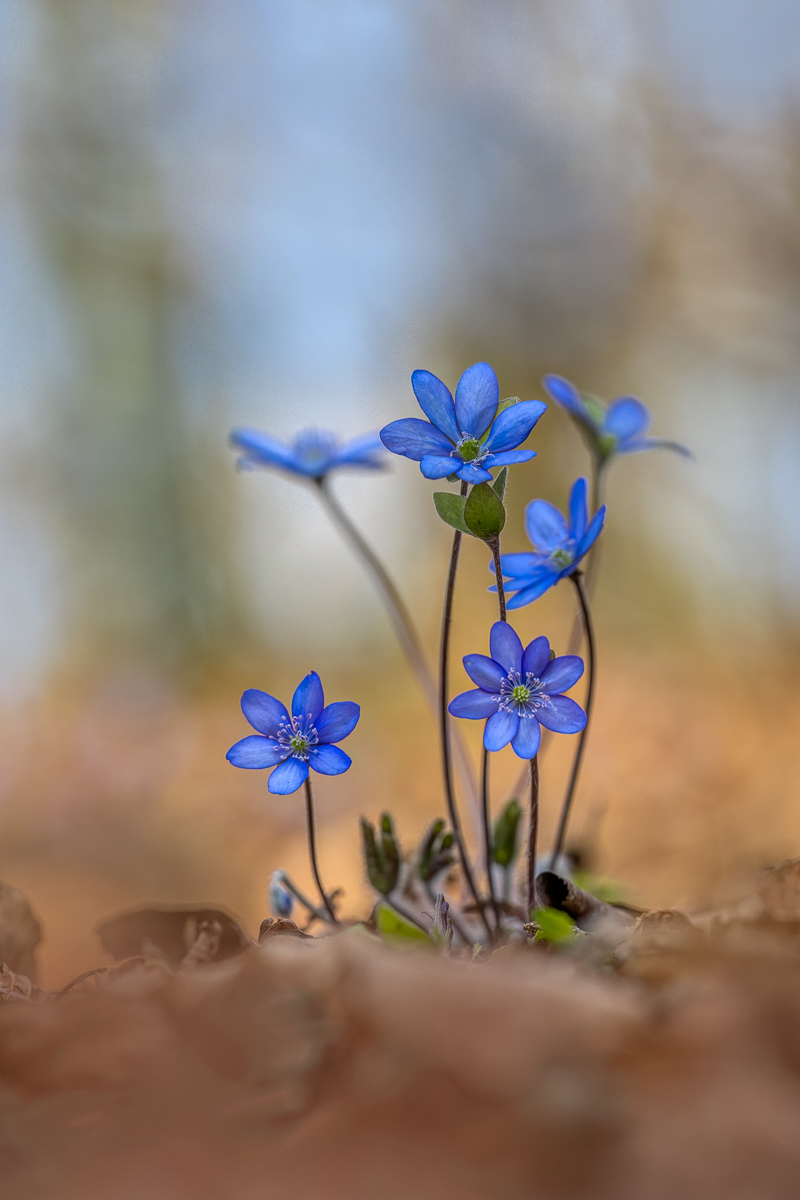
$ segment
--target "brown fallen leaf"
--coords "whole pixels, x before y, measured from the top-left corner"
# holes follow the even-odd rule
[[[252,943],[235,919],[223,910],[203,907],[159,907],[154,906],[124,912],[108,919],[99,926],[97,931],[104,948],[117,960],[140,956],[150,959],[162,958],[173,968],[179,967],[196,940],[200,925],[205,922],[217,923],[222,931],[212,961],[220,961],[240,953]]]
[[[18,889],[0,881],[0,960],[9,966],[11,971],[23,974],[32,981],[36,980],[35,948],[41,940],[41,925],[24,893]]]

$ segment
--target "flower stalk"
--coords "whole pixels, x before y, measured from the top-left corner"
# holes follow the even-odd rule
[[[560,816],[551,858],[550,869],[555,870],[557,860],[562,851],[572,804],[582,762],[592,710],[596,670],[596,648],[593,624],[587,596],[581,572],[576,570],[570,577],[576,589],[587,643],[587,657],[588,661],[587,678],[588,682],[585,709],[587,719],[586,724],[580,734]]]
[[[326,910],[331,921],[334,925],[338,926],[339,922],[328,896],[323,887],[319,871],[316,849],[315,827],[312,792],[309,777],[305,781],[305,788],[307,827],[310,860],[315,881]]]
[[[530,761],[530,814],[527,877],[527,896],[529,920],[533,911],[537,906],[536,869],[536,861],[538,830],[539,770],[538,755]]]

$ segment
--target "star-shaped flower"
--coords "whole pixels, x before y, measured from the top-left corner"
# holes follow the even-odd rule
[[[694,457],[685,446],[669,440],[645,436],[652,419],[649,410],[639,399],[630,396],[620,397],[607,406],[598,398],[580,393],[570,381],[558,375],[552,374],[545,376],[542,382],[546,391],[577,423],[591,451],[601,464],[618,454],[627,454],[659,448],[669,448],[688,458]]]
[[[353,731],[360,717],[360,706],[352,702],[336,702],[325,707],[323,690],[318,674],[312,671],[299,684],[293,696],[291,717],[279,700],[260,690],[249,689],[242,695],[241,706],[245,717],[258,732],[239,741],[229,750],[226,757],[234,766],[246,769],[275,768],[268,781],[268,789],[272,794],[285,795],[295,792],[307,779],[310,768],[324,775],[337,775],[349,770],[351,758],[333,743],[341,741]]]
[[[581,476],[573,485],[570,496],[569,520],[550,502],[540,499],[532,500],[525,509],[525,528],[535,552],[502,554],[501,559],[502,574],[508,577],[505,587],[507,593],[516,593],[506,602],[509,609],[522,607],[537,599],[562,578],[572,574],[598,538],[604,523],[606,505],[601,506],[589,522],[587,499],[587,480]]]
[[[578,733],[586,726],[586,713],[575,701],[563,694],[579,680],[585,667],[580,656],[568,655],[551,659],[549,642],[545,636],[537,637],[524,650],[519,636],[507,622],[498,621],[492,627],[490,635],[490,657],[472,653],[463,658],[464,668],[477,687],[454,698],[448,709],[453,716],[471,719],[487,719],[484,735],[484,747],[490,751],[498,751],[510,743],[518,758],[533,759],[539,751],[542,726],[555,732]]]
[[[412,373],[412,386],[421,408],[429,420],[410,418],[395,421],[381,430],[380,437],[388,450],[420,462],[422,474],[428,479],[440,479],[452,474],[471,484],[490,481],[492,468],[528,461],[536,455],[534,451],[517,449],[527,437],[548,406],[539,401],[518,402],[498,413],[499,389],[495,373],[488,363],[481,362],[469,367],[462,375],[456,388],[455,401],[444,383],[429,371],[417,370]]]
[[[231,445],[241,453],[237,464],[244,469],[263,467],[277,468],[302,477],[319,480],[335,469],[381,469],[385,466],[383,445],[377,433],[368,433],[342,445],[335,434],[326,431],[308,430],[298,434],[291,445],[286,445],[260,431],[247,428],[236,428],[230,434]]]

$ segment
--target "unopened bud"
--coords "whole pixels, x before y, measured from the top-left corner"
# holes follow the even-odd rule
[[[291,917],[294,905],[294,899],[291,893],[283,884],[283,871],[275,871],[271,877],[268,891],[270,908],[275,917],[287,919]]]

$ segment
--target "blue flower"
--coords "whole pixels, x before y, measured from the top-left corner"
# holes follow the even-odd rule
[[[605,519],[606,505],[601,506],[589,523],[587,500],[587,480],[582,477],[575,481],[571,490],[569,506],[569,522],[556,507],[541,498],[531,501],[525,509],[525,529],[534,549],[533,553],[514,553],[501,555],[502,572],[509,579],[505,586],[507,592],[516,594],[507,602],[508,609],[515,609],[531,603],[564,577],[572,574],[599,536]]]
[[[322,685],[317,672],[311,672],[299,683],[292,700],[292,716],[279,700],[259,690],[249,689],[242,696],[241,705],[244,715],[259,735],[251,735],[237,742],[225,756],[234,766],[247,769],[275,768],[268,781],[268,789],[272,794],[287,795],[296,791],[307,779],[310,767],[323,775],[339,775],[351,767],[350,757],[334,744],[352,733],[360,717],[360,706],[352,702],[336,702],[325,707]]]
[[[583,660],[579,656],[569,655],[551,659],[549,642],[545,636],[536,637],[524,650],[520,639],[509,623],[498,621],[492,627],[490,635],[490,657],[476,654],[463,657],[464,668],[477,687],[454,698],[448,709],[453,716],[471,719],[487,719],[484,735],[484,747],[490,751],[498,751],[510,743],[518,758],[533,759],[539,751],[542,726],[555,732],[578,733],[586,726],[587,715],[576,702],[563,694],[579,680],[584,670]]]
[[[535,456],[534,451],[516,450],[526,439],[548,406],[539,401],[518,402],[498,414],[499,390],[496,375],[489,364],[481,362],[469,367],[462,375],[456,388],[455,401],[444,383],[427,370],[415,370],[412,375],[412,386],[421,408],[429,419],[407,418],[392,422],[379,432],[383,443],[392,452],[420,462],[422,474],[429,479],[439,479],[452,474],[472,485],[491,480],[490,469],[528,461]]]
[[[651,416],[646,406],[637,398],[625,396],[617,399],[607,406],[596,397],[581,394],[573,384],[559,375],[551,374],[543,377],[543,386],[550,396],[576,421],[590,449],[601,463],[618,454],[626,454],[658,448],[671,449],[688,458],[694,457],[686,447],[668,440],[644,436],[651,423]]]
[[[268,891],[270,908],[276,918],[290,919],[294,905],[294,898],[284,884],[284,871],[278,870],[273,872],[270,881]]]
[[[306,478],[320,480],[332,470],[345,468],[366,469],[380,469],[384,468],[383,447],[378,433],[367,433],[341,446],[336,434],[317,430],[307,430],[297,435],[292,444],[288,446],[257,430],[237,427],[230,434],[231,445],[241,453],[237,464],[244,469],[253,469],[257,467],[275,467]]]

